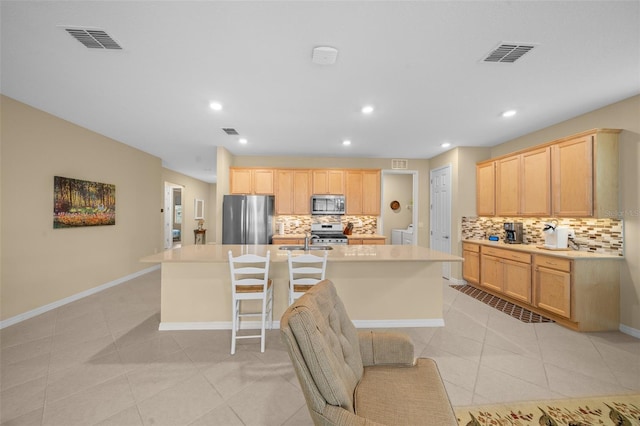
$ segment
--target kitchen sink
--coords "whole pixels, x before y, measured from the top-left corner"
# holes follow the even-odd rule
[[[305,250],[305,247],[301,245],[292,245],[288,246],[280,246],[279,249],[282,250],[290,250],[288,251],[297,250]],[[308,250],[331,250],[334,248],[333,247],[326,245],[312,245],[308,247]]]

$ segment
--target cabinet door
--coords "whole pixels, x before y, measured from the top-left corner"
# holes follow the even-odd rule
[[[362,244],[365,245],[384,245],[386,241],[382,238],[364,238],[366,239],[362,239]]]
[[[481,259],[481,285],[487,288],[501,293],[503,289],[502,285],[503,281],[503,266],[501,260],[498,258],[493,256],[482,254]]]
[[[575,138],[552,146],[552,174],[553,214],[557,216],[572,217],[587,217],[593,215],[593,142],[592,135]]]
[[[463,277],[467,282],[475,284],[479,284],[480,274],[480,258],[479,253],[474,251],[464,250],[463,255],[464,262],[463,263]]]
[[[345,185],[344,181],[345,179],[343,170],[327,170],[327,183],[328,193],[334,195],[345,195]]]
[[[269,195],[274,194],[274,170],[268,169],[253,169],[253,186],[254,194],[265,195]]]
[[[477,215],[480,216],[495,216],[495,162],[490,162],[478,165],[477,164],[476,175],[476,199]]]
[[[293,214],[310,214],[310,203],[311,177],[308,170],[295,170],[293,173],[293,190],[292,194]]]
[[[230,168],[230,194],[252,194],[252,173],[251,169],[240,169]]]
[[[520,156],[513,156],[496,161],[496,210],[498,216],[514,216],[520,213],[519,205],[520,201]]]
[[[535,306],[548,311],[567,318],[571,318],[571,274],[567,272],[537,266],[535,270]]]
[[[284,238],[274,236],[272,240],[272,244],[279,245],[293,245],[304,244],[304,240],[301,239],[291,238],[284,237]]]
[[[276,214],[293,214],[294,212],[293,200],[294,184],[294,172],[291,170],[278,170],[276,173],[276,180],[275,203]]]
[[[345,171],[346,183],[345,199],[346,205],[346,214],[353,215],[358,215],[363,213],[363,176],[361,171]]]
[[[527,303],[531,303],[531,265],[529,264],[507,260],[503,260],[503,292],[504,294],[513,298]]]
[[[551,174],[550,170],[551,166],[550,159],[550,147],[539,149],[521,154],[521,194],[520,211],[521,215],[532,216],[547,216],[551,214],[551,185],[550,178]]]
[[[378,216],[380,213],[380,194],[381,190],[380,179],[380,170],[362,171],[362,213],[366,215]]]
[[[320,194],[343,195],[345,194],[345,182],[344,171],[342,170],[317,169],[312,171],[312,194]]]

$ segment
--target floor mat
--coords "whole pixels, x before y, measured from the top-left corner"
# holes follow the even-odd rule
[[[510,426],[567,425],[611,425],[640,426],[640,394],[630,394],[629,395],[607,396],[595,398],[537,401],[519,402],[482,406],[462,407],[455,407],[456,416],[460,426]]]
[[[525,323],[534,323],[555,322],[552,320],[509,302],[470,285],[452,285],[451,287],[480,301]]]

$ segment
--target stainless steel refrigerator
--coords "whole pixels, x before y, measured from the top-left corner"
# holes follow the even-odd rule
[[[271,195],[224,195],[223,200],[223,229],[222,244],[271,244],[275,228],[274,214],[275,208],[275,197]]]

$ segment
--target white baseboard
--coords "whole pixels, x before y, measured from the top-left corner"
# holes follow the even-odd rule
[[[397,328],[420,327],[444,327],[444,319],[417,319],[415,320],[354,320],[353,322],[356,328]],[[211,322],[161,322],[159,326],[159,331],[201,330],[230,330],[232,325],[231,321],[215,321]],[[261,324],[259,321],[249,321],[241,323],[241,329],[255,329],[260,328]],[[280,325],[279,321],[273,320],[273,329],[279,329]]]
[[[640,339],[640,330],[621,324],[619,326],[619,330],[623,333],[630,335],[636,338]]]
[[[449,279],[450,285],[464,285],[468,283],[463,279],[452,278],[450,277]]]
[[[10,326],[34,317],[83,298],[100,292],[107,289],[118,285],[158,269],[160,269],[160,265],[154,265],[154,266],[144,269],[101,285],[73,295],[32,310],[1,321],[0,322],[0,329]]]
[[[213,321],[211,322],[161,322],[159,326],[159,331],[170,331],[193,330],[230,330],[232,327],[232,321]],[[260,321],[245,321],[241,323],[240,329],[258,329],[262,326]],[[279,329],[279,321],[273,320],[273,329]]]

